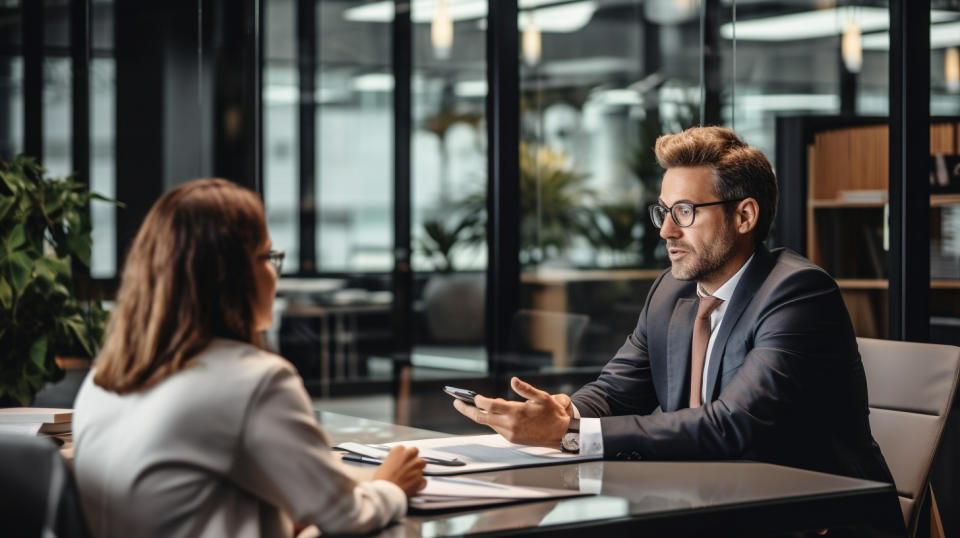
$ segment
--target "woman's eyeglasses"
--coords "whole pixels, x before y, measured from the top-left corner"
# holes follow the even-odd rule
[[[266,253],[259,256],[258,259],[268,259],[275,269],[278,276],[281,272],[283,263],[285,256],[285,252],[281,250],[271,250]]]

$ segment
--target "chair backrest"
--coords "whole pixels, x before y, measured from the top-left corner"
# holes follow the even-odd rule
[[[35,437],[4,434],[0,436],[0,473],[3,485],[0,492],[0,532],[16,536],[47,536],[85,538],[90,536],[85,520],[72,473],[57,449],[49,440]]]
[[[536,351],[549,353],[552,358],[552,366],[559,367],[576,366],[582,355],[582,340],[590,320],[589,316],[582,314],[537,310],[519,310],[513,320],[514,330],[521,351]]]
[[[954,396],[960,371],[960,348],[953,346],[857,338],[866,376],[869,399],[871,429],[892,473],[909,535],[913,536],[928,486],[929,473]]]

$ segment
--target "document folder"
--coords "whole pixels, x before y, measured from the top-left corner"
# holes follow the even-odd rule
[[[584,456],[555,449],[536,447],[511,443],[498,434],[458,436],[387,443],[388,446],[400,445],[417,447],[423,456],[441,458],[456,458],[466,464],[456,467],[427,464],[423,474],[434,476],[450,475],[506,469],[581,462],[601,459],[601,456]]]

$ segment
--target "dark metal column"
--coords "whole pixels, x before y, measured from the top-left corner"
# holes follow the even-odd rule
[[[701,92],[700,125],[720,125],[722,121],[721,107],[722,71],[719,30],[720,32],[721,7],[720,0],[701,0],[701,24],[700,28],[701,40]]]
[[[71,34],[72,86],[72,161],[77,180],[89,185],[91,171],[90,144],[90,96],[89,73],[91,54],[90,9],[90,0],[71,0],[70,8]]]
[[[509,337],[512,321],[519,308],[520,285],[519,244],[520,229],[519,178],[519,93],[518,12],[516,0],[490,0],[488,10],[487,52],[488,72],[487,119],[488,131],[488,225],[487,229],[488,257],[486,300],[486,324],[489,365],[489,372],[495,377],[503,373],[497,356],[509,350]]]
[[[212,49],[215,77],[198,76],[198,83],[202,85],[210,84],[214,85],[213,102],[203,107],[212,109],[214,150],[213,175],[224,177],[255,191],[259,189],[260,115],[260,77],[261,61],[259,8],[262,0],[243,0],[219,3],[210,2],[211,6],[203,12],[204,24],[202,45],[206,49]],[[209,68],[205,61],[203,69]]]
[[[40,0],[29,0],[21,3],[22,45],[24,60],[24,86],[23,90],[24,108],[24,153],[37,158],[42,164],[43,160],[43,95],[44,31],[44,2]]]
[[[927,181],[930,158],[930,98],[930,0],[917,0],[909,2],[890,2],[890,175],[889,192],[890,216],[889,295],[890,339],[926,342],[929,336],[929,318],[930,312],[929,289],[930,270],[929,261],[929,186]]]
[[[393,206],[394,220],[394,263],[392,275],[393,302],[392,309],[393,349],[395,361],[406,362],[412,345],[412,320],[413,282],[411,264],[411,129],[412,115],[411,111],[412,31],[409,0],[394,0],[395,16],[392,27],[392,56],[394,80],[393,106],[394,110],[394,202]]]
[[[315,193],[316,171],[316,123],[315,82],[317,65],[316,0],[297,0],[297,26],[299,89],[299,182],[300,211],[299,218],[300,242],[300,273],[313,273],[316,269],[316,202]]]
[[[123,260],[142,219],[162,192],[165,165],[164,140],[164,112],[165,86],[164,67],[167,13],[158,3],[142,3],[138,0],[116,0],[114,11],[115,15],[116,103],[116,198],[124,203],[125,207],[117,210],[116,227],[118,260]]]

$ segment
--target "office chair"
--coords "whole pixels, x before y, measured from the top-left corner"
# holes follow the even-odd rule
[[[520,363],[527,362],[529,366],[552,367],[560,368],[577,366],[581,362],[583,337],[590,320],[589,316],[581,314],[540,310],[523,310],[517,312],[512,321],[513,343],[520,355],[518,359]]]
[[[0,474],[3,484],[0,494],[0,534],[12,536],[35,536],[45,538],[86,538],[90,536],[86,523],[72,473],[52,442],[42,438],[5,434],[0,436]]]
[[[925,502],[930,506],[930,536],[944,536],[938,510],[929,479],[930,471],[947,417],[952,405],[960,371],[960,348],[953,346],[857,338],[866,376],[869,399],[871,429],[892,473],[909,537],[915,536],[919,527],[924,527],[926,523],[919,520]]]

